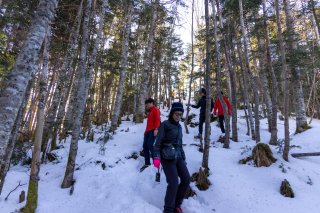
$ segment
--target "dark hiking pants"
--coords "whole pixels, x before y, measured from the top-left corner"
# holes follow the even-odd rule
[[[222,133],[225,133],[224,122],[224,115],[219,115],[218,118],[219,116],[219,120],[220,128]]]
[[[190,175],[186,165],[186,162],[181,158],[180,158],[173,161],[169,161],[162,159],[161,163],[166,177],[166,180],[168,184],[165,197],[164,213],[173,213],[173,212],[176,207],[180,207],[182,203],[190,183]],[[180,185],[179,182],[179,177],[180,179]]]
[[[203,130],[203,125],[205,121],[205,116],[201,116],[200,114],[199,123],[199,136],[201,134],[202,136]]]
[[[145,165],[151,165],[150,161],[150,157],[153,158],[154,156],[154,148],[153,148],[156,137],[154,135],[154,130],[153,130],[146,132],[144,136],[143,150],[144,150]]]

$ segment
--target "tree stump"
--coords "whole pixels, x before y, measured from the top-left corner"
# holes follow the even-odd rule
[[[201,167],[198,173],[194,173],[192,176],[192,181],[195,181],[196,183],[197,188],[202,191],[207,190],[211,184],[211,183],[207,177],[208,177],[208,175],[205,171],[204,169],[203,171]]]
[[[294,193],[289,182],[285,179],[286,180],[282,181],[280,189],[280,193],[284,196],[287,197],[294,198]]]
[[[268,167],[273,164],[276,160],[273,156],[272,152],[270,148],[267,144],[262,143],[258,143],[254,148],[252,152],[252,157],[256,166],[259,167],[264,166]]]

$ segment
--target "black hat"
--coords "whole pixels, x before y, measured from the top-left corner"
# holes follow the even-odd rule
[[[175,103],[172,103],[170,114],[172,114],[176,111],[179,111],[183,113],[184,111],[182,103],[178,102],[173,102]]]
[[[206,89],[205,88],[201,88],[200,92],[204,94],[206,94]]]
[[[154,99],[150,98],[146,100],[145,99],[145,104],[151,103],[154,104]]]

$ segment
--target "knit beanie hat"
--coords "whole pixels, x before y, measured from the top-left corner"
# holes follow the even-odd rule
[[[184,111],[182,103],[178,102],[173,102],[175,103],[172,103],[170,114],[172,114],[176,111],[179,111],[183,113]]]

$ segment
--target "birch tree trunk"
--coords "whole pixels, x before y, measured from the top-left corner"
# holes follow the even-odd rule
[[[135,116],[135,119],[136,123],[142,123],[144,119],[145,105],[145,100],[147,96],[148,90],[148,83],[149,77],[151,74],[151,63],[153,55],[152,56],[152,51],[154,44],[154,37],[156,24],[157,16],[157,7],[159,3],[159,0],[157,0],[153,3],[152,10],[152,17],[148,34],[148,42],[144,55],[144,64],[142,74],[141,76],[140,93],[138,101],[137,112]]]
[[[37,66],[38,55],[46,33],[46,30],[53,19],[58,1],[56,0],[40,0],[34,19],[23,47],[17,57],[13,70],[9,73],[7,82],[5,88],[0,93],[0,166],[2,166],[5,152],[7,148],[12,130],[20,108],[22,104],[28,83]]]
[[[247,31],[244,24],[243,8],[242,4],[242,0],[239,0],[240,16],[240,22],[242,31],[243,41],[242,40],[243,43],[245,54],[246,71],[249,75],[250,79],[253,89],[254,98],[255,108],[254,106],[255,117],[255,139],[257,143],[260,142],[260,130],[259,111],[259,104],[258,87],[256,83],[252,72],[251,72],[249,60],[248,47],[248,42]]]
[[[267,17],[266,0],[262,0],[263,6],[263,14],[264,30],[266,42],[266,50],[268,65],[269,70],[272,82],[272,91],[271,98],[272,104],[271,125],[271,137],[269,143],[269,144],[274,145],[276,145],[278,140],[277,135],[277,113],[278,107],[277,103],[278,95],[278,84],[276,76],[272,65],[271,50],[270,44],[269,31],[267,23]]]
[[[186,118],[184,123],[187,135],[188,133],[189,135],[188,124],[188,120],[190,108],[191,94],[191,86],[193,81],[194,63],[194,0],[192,0],[192,15],[191,32],[191,59],[192,57],[191,65],[191,69],[189,85],[188,100],[187,107]],[[202,146],[201,149],[203,149]]]
[[[25,208],[23,210],[24,213],[32,213],[36,211],[38,200],[38,186],[40,167],[40,162],[41,146],[44,127],[45,113],[46,99],[47,95],[48,73],[48,69],[49,51],[51,32],[48,26],[47,35],[44,42],[43,55],[43,64],[42,71],[40,74],[39,86],[40,90],[39,93],[40,97],[38,105],[37,120],[36,128],[32,158],[31,166],[30,177],[28,188],[27,200]]]
[[[125,80],[128,61],[128,45],[130,33],[132,16],[133,6],[131,1],[129,1],[128,4],[128,9],[123,24],[123,33],[122,48],[122,52],[120,66],[120,76],[118,89],[116,98],[114,111],[112,117],[111,125],[112,131],[116,130],[118,126],[118,121],[122,105],[122,101],[124,88],[124,82]]]
[[[286,55],[283,36],[282,35],[282,28],[279,5],[279,1],[275,0],[275,5],[277,24],[277,36],[279,43],[280,51],[281,55],[282,73],[284,83],[283,84],[284,104],[284,128],[285,130],[284,134],[285,138],[285,142],[283,154],[283,159],[287,161],[288,161],[289,151],[290,142],[289,129],[289,111],[288,113],[289,105],[289,97],[288,80],[289,76],[288,75],[289,73],[286,60]]]
[[[73,176],[75,167],[75,163],[78,147],[78,143],[83,115],[84,111],[87,94],[86,87],[86,70],[87,52],[89,37],[89,30],[88,28],[91,11],[91,6],[92,2],[91,0],[87,0],[87,4],[85,10],[82,28],[82,33],[81,52],[79,70],[79,85],[77,94],[77,98],[75,114],[75,119],[73,123],[72,137],[71,141],[69,154],[68,161],[65,174],[64,179],[61,186],[63,188],[67,188],[71,186],[73,182]]]
[[[288,38],[287,45],[288,51],[290,54],[288,58],[286,59],[289,61],[288,65],[291,71],[293,83],[295,86],[294,94],[295,98],[296,121],[296,133],[299,133],[304,131],[309,128],[307,121],[305,110],[304,96],[303,91],[301,79],[301,73],[293,58],[295,58],[293,56],[295,53],[298,47],[297,40],[297,36],[294,29],[294,22],[290,4],[290,0],[283,0],[284,7],[286,18],[286,23],[288,34]]]
[[[215,0],[212,0],[213,19],[214,25],[214,36],[216,56],[217,66],[217,93],[219,99],[222,105],[224,113],[225,123],[226,128],[225,135],[225,139],[224,143],[223,148],[229,148],[230,140],[230,118],[227,105],[221,93],[221,70],[220,51],[220,45],[218,39],[218,34],[217,30],[218,26],[217,21],[216,3]],[[211,110],[211,102],[209,98],[209,103],[206,107],[210,108]],[[206,116],[210,117],[210,114]],[[207,100],[208,102],[208,97]]]

